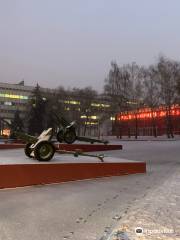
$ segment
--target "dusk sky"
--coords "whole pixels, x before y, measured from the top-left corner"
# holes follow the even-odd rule
[[[54,88],[61,85],[65,87],[80,87],[91,86],[99,91],[103,90],[104,80],[109,70],[111,61],[114,60],[119,64],[130,63],[134,61],[140,64],[146,65],[156,62],[159,54],[163,54],[173,59],[180,60],[180,0],[0,0],[0,82],[16,83],[24,79],[27,85],[34,85],[38,82],[41,86]]]

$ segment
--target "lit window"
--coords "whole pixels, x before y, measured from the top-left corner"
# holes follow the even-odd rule
[[[95,122],[85,122],[86,125],[97,125],[99,123]]]
[[[97,120],[97,116],[91,116],[90,118],[95,120],[96,118]]]
[[[12,104],[12,102],[4,102],[4,106],[5,105],[11,106]]]
[[[106,108],[111,106],[109,104],[97,103],[91,103],[91,106],[98,107],[105,107]]]
[[[110,119],[111,121],[115,121],[115,117],[111,117]]]
[[[88,117],[84,115],[80,117],[82,118],[81,119],[87,118]]]
[[[5,129],[1,130],[1,135],[8,136],[10,136],[10,129]]]
[[[81,102],[77,101],[69,100],[71,101],[65,100],[64,103],[69,104],[76,105],[80,105],[80,103]]]
[[[4,93],[0,93],[0,97],[14,99],[19,99],[28,100],[28,96],[19,95],[11,94]]]
[[[89,116],[89,117],[85,115],[83,115],[82,114],[81,119],[83,119],[87,118],[95,120],[99,118],[96,116]]]

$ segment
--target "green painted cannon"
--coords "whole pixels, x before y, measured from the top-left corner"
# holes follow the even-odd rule
[[[90,138],[79,136],[77,135],[76,130],[76,122],[74,121],[70,123],[63,117],[59,117],[58,115],[54,113],[54,117],[56,118],[56,122],[59,127],[59,129],[56,136],[58,141],[61,142],[66,142],[67,144],[71,144],[75,142],[76,140],[81,141],[88,142],[92,144],[95,143],[109,144],[107,140],[101,140]]]

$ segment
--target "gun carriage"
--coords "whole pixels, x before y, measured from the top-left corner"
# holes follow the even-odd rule
[[[76,157],[81,156],[95,157],[99,159],[102,162],[104,162],[104,155],[101,154],[97,155],[83,153],[81,150],[71,151],[62,150],[57,148],[55,144],[56,141],[52,141],[53,134],[53,130],[54,129],[50,128],[46,130],[45,130],[37,137],[32,136],[25,133],[19,132],[15,132],[16,136],[26,142],[26,145],[24,149],[25,154],[27,157],[36,159],[39,161],[50,161],[53,157],[55,153],[56,152],[60,154],[72,154]]]

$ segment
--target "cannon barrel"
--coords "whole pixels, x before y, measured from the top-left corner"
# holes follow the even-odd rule
[[[14,133],[17,138],[22,140],[27,143],[35,143],[38,139],[35,137],[27,134],[23,132],[14,131]]]

